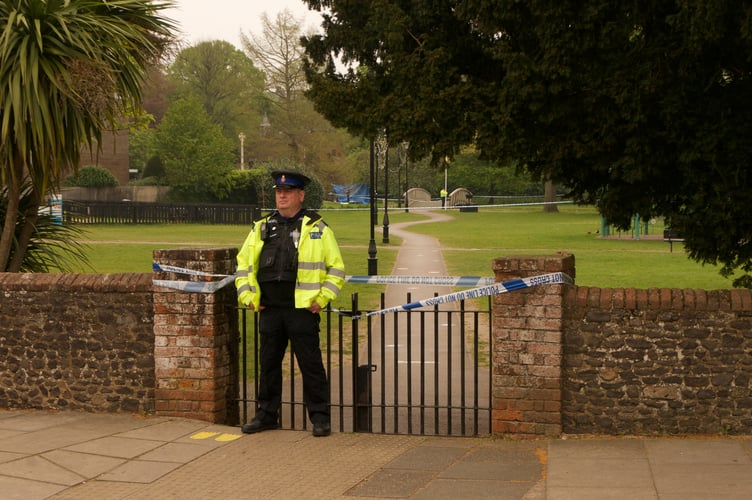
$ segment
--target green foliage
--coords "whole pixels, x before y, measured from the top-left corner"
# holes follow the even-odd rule
[[[483,157],[499,164],[516,163],[542,181],[548,179],[567,187],[576,201],[596,205],[614,226],[627,227],[636,212],[644,218],[662,216],[685,237],[688,254],[699,263],[720,264],[725,275],[752,271],[752,216],[747,207],[752,186],[750,137],[752,130],[752,40],[752,1],[729,0],[629,2],[564,0],[556,3],[542,0],[489,2],[485,0],[414,2],[367,0],[362,2],[306,0],[310,7],[329,10],[325,32],[304,38],[311,99],[334,124],[368,137],[385,128],[392,139],[410,141],[413,158],[430,154],[435,165],[455,155],[464,144],[474,144]],[[738,285],[752,281],[739,276]]]
[[[164,165],[166,179],[171,188],[170,195],[174,200],[187,201],[210,201],[224,199],[228,193],[228,174],[233,169],[234,157],[232,153],[232,143],[223,136],[220,126],[214,123],[196,98],[186,98],[176,102],[168,109],[158,129],[155,140],[156,150]]]
[[[79,169],[77,173],[73,174],[66,178],[65,185],[75,187],[90,187],[94,188],[113,187],[118,186],[118,181],[110,171],[101,167],[95,166],[87,166]]]
[[[166,175],[165,169],[161,159],[159,156],[151,156],[146,163],[142,173],[142,178],[155,178],[160,179],[165,177]]]
[[[148,166],[149,162],[153,156],[154,152],[154,142],[155,128],[141,128],[143,129],[131,130],[129,133],[129,145],[128,149],[129,153],[129,167],[137,170],[143,173]],[[146,176],[145,172],[142,176]]]
[[[52,217],[50,210],[46,209],[39,214],[33,224],[33,234],[25,250],[18,272],[47,272],[58,271],[69,272],[75,269],[85,271],[90,269],[87,253],[89,249],[80,242],[87,234],[80,226],[62,225]],[[30,208],[35,210],[32,191],[30,185],[26,184],[22,189],[20,204],[22,214],[28,213]],[[23,216],[17,220],[12,240],[14,244],[11,249],[11,259],[19,249],[17,245],[24,227],[27,223],[26,217]],[[0,219],[4,219],[7,213],[8,199],[8,190],[3,188],[0,192]]]
[[[483,196],[492,203],[495,196],[520,196],[543,195],[543,183],[531,179],[530,175],[514,166],[501,166],[488,161],[481,160],[476,152],[464,152],[457,155],[447,168],[447,182],[449,192],[458,187],[463,187],[468,189],[475,195]],[[433,192],[437,192],[443,185],[443,168],[438,174]]]
[[[259,108],[264,87],[264,76],[243,53],[228,42],[220,40],[214,40],[201,43],[181,50],[168,70],[169,77],[175,85],[175,97],[173,101],[188,98],[196,99],[213,122],[219,125],[223,134],[235,145],[239,132],[244,130],[248,133],[257,130],[261,119]]]
[[[159,13],[172,5],[170,1],[155,3],[150,0],[125,0],[117,2],[90,0],[53,1],[41,0],[0,1],[0,87],[4,90],[0,99],[0,176],[7,198],[0,241],[0,269],[18,271],[36,230],[37,208],[48,191],[62,176],[61,168],[79,165],[83,145],[101,144],[102,130],[114,130],[118,121],[132,110],[141,108],[142,87],[147,67],[160,57],[171,40],[173,25]],[[21,179],[30,179],[30,189],[27,208],[20,212]],[[18,223],[25,224],[18,233]]]
[[[263,169],[255,168],[254,169],[241,171],[239,170],[234,170],[229,173],[229,192],[222,202],[232,204],[237,204],[260,205],[263,198],[263,194],[264,184],[269,185],[270,181],[268,173]]]

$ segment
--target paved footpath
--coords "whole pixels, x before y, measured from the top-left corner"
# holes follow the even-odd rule
[[[338,433],[326,438],[313,438],[309,432],[278,430],[243,436],[237,428],[177,418],[32,411],[0,411],[0,499],[270,499],[364,499],[385,498],[434,499],[598,500],[605,499],[752,499],[752,438],[620,438],[600,437],[514,441],[488,438],[454,438]]]
[[[659,499],[663,500],[752,499],[752,437],[629,438],[587,437],[514,441],[490,438],[466,438],[337,433],[325,438],[313,438],[309,432],[278,430],[252,435],[241,435],[239,428],[177,418],[34,411],[0,411],[0,500],[73,499],[338,499],[458,499],[547,500]],[[403,242],[396,267],[407,267],[398,274],[410,274],[410,264],[403,264],[403,254],[416,256],[413,239]],[[408,240],[410,233],[400,232],[399,236]]]

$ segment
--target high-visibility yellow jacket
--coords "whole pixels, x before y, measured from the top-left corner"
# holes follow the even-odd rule
[[[297,277],[294,294],[296,308],[309,308],[315,301],[323,308],[337,296],[345,282],[345,266],[334,233],[316,212],[307,212],[303,215],[300,238],[298,245],[298,260]],[[259,259],[264,242],[261,237],[261,225],[270,219],[271,215],[254,222],[250,232],[237,256],[237,270],[235,282],[238,295],[238,302],[244,306],[252,305],[254,310],[258,310],[261,296],[261,292],[257,278]]]

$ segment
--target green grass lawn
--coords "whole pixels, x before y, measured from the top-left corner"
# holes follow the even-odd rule
[[[453,221],[415,225],[410,230],[439,238],[450,275],[492,276],[492,260],[499,256],[549,254],[561,251],[574,254],[576,261],[576,283],[587,286],[648,288],[655,287],[716,289],[731,288],[731,281],[720,276],[716,267],[699,264],[688,259],[681,243],[674,243],[672,252],[662,238],[633,240],[630,234],[622,234],[608,239],[599,237],[600,217],[594,209],[561,204],[559,213],[543,213],[541,207],[480,208],[478,213],[447,210]],[[77,271],[103,273],[151,271],[152,253],[154,249],[197,247],[240,247],[249,229],[241,226],[167,224],[163,225],[88,225],[83,243],[87,245],[91,268]],[[334,231],[341,247],[349,275],[367,275],[367,250],[370,237],[369,211],[327,210],[321,213]],[[401,241],[390,234],[390,244],[382,244],[381,226],[384,211],[378,211],[376,237],[379,274],[390,274]],[[425,214],[415,210],[389,209],[390,223],[425,219]],[[649,226],[649,234],[662,236],[663,227],[660,220]],[[363,286],[348,285],[348,292],[359,291]],[[349,308],[349,293],[344,301]]]

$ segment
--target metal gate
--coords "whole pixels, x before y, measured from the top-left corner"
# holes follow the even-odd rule
[[[361,313],[360,320],[327,308],[322,314],[321,347],[330,384],[332,429],[341,432],[459,436],[485,436],[491,434],[491,298],[478,299],[467,305],[465,301],[430,308],[363,317],[364,312],[358,308],[358,295],[352,295],[352,310]],[[246,422],[253,418],[258,390],[258,323],[256,314],[241,310],[240,389],[241,419]],[[284,361],[285,380],[280,411],[282,428],[300,430],[309,428],[302,395],[303,383],[290,347]],[[412,301],[408,293],[407,304]]]

